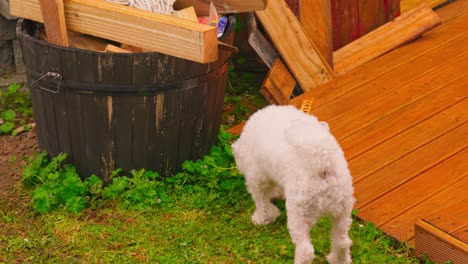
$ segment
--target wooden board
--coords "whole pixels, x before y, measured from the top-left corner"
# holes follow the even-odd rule
[[[435,263],[447,263],[448,259],[452,263],[466,263],[466,259],[468,259],[468,245],[447,233],[442,229],[440,229],[430,223],[420,219],[415,225],[415,252],[416,256],[420,257],[424,254],[432,261]]]
[[[217,11],[222,14],[229,13],[236,13],[251,12],[265,9],[267,0],[214,0],[212,1],[215,6]],[[194,7],[198,16],[209,16],[209,9],[210,1],[202,0],[177,0],[174,5],[175,9],[181,9],[192,6]]]
[[[309,39],[301,24],[283,0],[269,1],[266,9],[262,11],[257,11],[256,14],[285,62],[303,90],[308,91],[316,87],[333,79],[333,71],[314,43]]]
[[[391,232],[392,236],[400,241],[411,240],[413,239],[415,234],[414,229],[414,223],[415,223],[426,215],[432,214],[447,206],[460,202],[468,202],[466,195],[466,187],[468,184],[468,177],[466,177],[456,183],[442,190],[438,193],[421,203],[388,222],[380,227],[385,232]]]
[[[438,75],[430,71],[434,68],[426,68],[428,72],[419,76],[422,78],[412,80],[406,84],[398,86],[393,89],[388,93],[384,90],[381,91],[384,96],[375,96],[370,93],[366,99],[364,90],[360,93],[355,95],[369,102],[349,109],[346,113],[340,114],[339,120],[335,119],[328,119],[331,126],[338,131],[335,135],[338,139],[344,138],[375,122],[389,114],[415,102],[419,99],[435,91],[449,87],[452,83],[445,80],[452,78],[458,88],[468,82],[464,75],[460,76],[457,72],[457,67],[468,67],[468,51],[459,53],[460,57],[453,60],[447,60],[445,64],[442,60],[440,65],[446,66],[438,71]],[[427,56],[428,60],[430,58],[436,61],[435,56]],[[461,84],[456,82],[461,78]],[[426,86],[429,81],[431,86]],[[416,62],[420,62],[424,60],[416,60]],[[367,147],[367,144],[362,145]]]
[[[44,23],[47,35],[48,41],[53,44],[67,47],[69,44],[67,34],[67,30],[64,11],[64,7],[63,0],[39,0],[40,4],[41,12],[44,19]]]
[[[421,4],[424,3],[431,7],[432,8],[437,6],[443,3],[449,1],[447,0],[401,0],[401,13],[409,12],[408,11]],[[460,0],[456,0],[458,1]]]
[[[334,70],[340,74],[346,72],[375,58],[417,38],[441,24],[441,20],[434,11],[425,5],[422,5],[400,16],[393,21],[389,22],[366,35],[340,49],[334,53]]]
[[[64,5],[68,29],[79,32],[139,47],[198,62],[205,63],[217,60],[217,46],[218,42],[216,28],[195,22],[116,4],[105,1],[77,0],[67,0]],[[16,16],[23,17],[37,21],[43,22],[38,0],[12,0],[10,3],[11,13]]]
[[[468,125],[465,124],[460,126],[428,143],[417,150],[406,154],[396,161],[381,167],[378,172],[374,170],[372,174],[368,171],[361,175],[353,172],[353,162],[350,163],[351,171],[354,174],[356,198],[358,201],[357,207],[360,208],[366,205],[395,188],[415,177],[422,172],[445,160],[456,153],[468,144],[468,139],[464,136],[468,131]],[[421,153],[426,153],[426,155],[421,155]],[[445,147],[450,145],[450,148]]]
[[[296,85],[296,81],[295,80],[284,63],[281,58],[277,58],[274,62],[260,89],[260,91],[264,96],[269,103],[272,104],[284,105],[288,104],[292,93]]]
[[[316,46],[328,63],[329,65],[333,67],[333,40],[332,29],[331,6],[330,0],[300,0],[300,20],[307,35]]]
[[[367,205],[362,207],[359,211],[360,216],[372,222],[382,225],[390,221],[402,213],[410,209],[434,195],[442,189],[446,188],[465,177],[465,173],[468,169],[468,165],[465,161],[468,157],[468,151],[465,149],[447,159],[444,163],[438,164],[434,167],[424,172],[417,177],[404,184],[399,188],[391,191],[386,194],[379,199]],[[425,219],[435,219],[432,217],[428,218],[426,216]],[[447,231],[446,226],[442,226]],[[461,219],[467,219],[466,217]]]
[[[464,202],[459,202],[449,206],[448,206],[431,215],[425,216],[424,219],[427,222],[452,235],[459,231],[463,230],[468,226],[468,222],[465,221],[468,219],[468,207]],[[459,167],[459,173],[454,174],[450,174],[445,172],[441,175],[446,175],[445,179],[453,178],[453,176],[457,176],[465,174],[468,172],[468,166],[465,161],[468,160],[468,150],[464,149],[462,153],[456,156],[462,156],[464,152],[465,159],[460,159],[460,163],[452,165],[455,167]],[[468,240],[460,240],[465,243],[468,243]],[[464,175],[465,177],[468,175]]]
[[[325,84],[319,89],[312,90],[292,99],[290,103],[299,108],[303,97],[316,97],[314,108],[320,108],[320,106],[337,98],[365,84],[372,85],[372,81],[382,75],[387,74],[401,65],[411,60],[422,56],[435,50],[439,49],[444,45],[464,35],[466,26],[468,22],[468,16],[466,13],[458,19],[444,24],[425,35],[425,37],[406,45],[402,48],[393,51],[377,60],[371,61],[363,65],[336,79],[332,82]],[[403,71],[406,72],[405,77],[413,73],[407,69]],[[424,64],[419,64],[418,68],[422,66],[431,66]]]
[[[340,139],[340,144],[346,151],[346,158],[351,159],[386,141],[399,133],[408,129],[414,126],[423,120],[427,118],[428,113],[438,113],[449,107],[450,107],[464,99],[466,92],[460,89],[460,85],[455,84],[446,86],[432,93],[409,105],[404,106],[398,110],[391,113],[371,123],[352,134]]]
[[[194,8],[195,7],[192,6],[188,7],[178,11],[175,11],[172,15],[172,16],[184,19],[195,22],[198,22],[198,18]]]

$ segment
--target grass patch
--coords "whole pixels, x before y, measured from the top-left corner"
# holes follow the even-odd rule
[[[0,203],[0,263],[293,263],[294,247],[288,234],[284,202],[278,201],[282,214],[272,225],[254,226],[250,219],[254,205],[244,185],[243,177],[236,170],[229,144],[233,141],[229,134],[221,132],[220,143],[203,160],[185,162],[183,173],[164,179],[153,177],[143,177],[146,171],[135,171],[133,176],[139,178],[130,184],[131,179],[116,175],[112,185],[88,188],[72,180],[74,193],[84,198],[85,206],[80,210],[69,210],[67,202],[56,205],[46,212],[40,211],[31,199],[35,191],[47,184],[49,176],[53,182],[60,178],[61,174],[73,175],[71,167],[57,164],[57,160],[35,164],[36,177],[23,182],[31,191],[19,188],[16,198]],[[371,224],[360,223],[356,218],[351,229],[351,236],[353,240],[352,255],[354,263],[418,263],[417,259],[409,257],[409,248],[394,249],[391,240]],[[330,248],[329,238],[330,220],[324,219],[311,230],[317,256],[316,263],[326,263],[325,258]],[[112,187],[119,177],[127,182],[123,188]],[[118,188],[114,195],[105,195],[107,188]],[[49,198],[62,195],[59,191],[50,191]],[[62,186],[49,187],[49,191],[64,188],[62,181]],[[34,164],[33,159],[29,168]]]

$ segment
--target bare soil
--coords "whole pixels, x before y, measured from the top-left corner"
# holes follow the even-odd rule
[[[35,129],[30,130],[32,131],[22,133],[16,136],[0,136],[0,199],[7,197],[12,192],[16,185],[20,183],[21,174],[25,163],[24,161],[24,157],[33,155],[39,151],[38,143]]]

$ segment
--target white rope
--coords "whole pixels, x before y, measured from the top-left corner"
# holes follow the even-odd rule
[[[154,12],[162,14],[170,15],[174,10],[173,5],[176,0],[107,0],[107,1],[119,4],[137,8]]]

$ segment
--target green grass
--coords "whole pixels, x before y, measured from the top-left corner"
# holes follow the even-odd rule
[[[42,160],[39,165],[32,160],[22,179],[27,187],[18,187],[16,195],[0,203],[0,263],[292,263],[294,251],[287,229],[284,202],[276,201],[283,213],[272,225],[256,226],[249,220],[255,206],[245,188],[243,179],[235,167],[229,144],[233,139],[228,134],[221,132],[219,144],[201,161],[185,163],[183,172],[167,179],[160,179],[142,171],[132,172],[138,178],[112,195],[105,194],[113,185],[95,187],[91,193],[75,192],[84,197],[86,207],[81,210],[69,210],[65,204],[55,206],[46,212],[40,210],[31,198],[35,191],[49,183],[50,197],[58,195],[64,184],[50,185],[64,175],[72,182],[72,167],[57,165],[58,159],[51,162]],[[355,219],[351,229],[351,236],[353,240],[352,255],[354,263],[418,263],[418,259],[410,258],[408,247],[394,249],[391,240],[371,224],[364,224]],[[330,221],[324,218],[311,232],[317,256],[316,263],[324,263],[330,247],[329,239]],[[31,181],[31,174],[39,175],[36,184]],[[141,196],[153,192],[154,196]],[[74,183],[74,188],[80,184]]]

